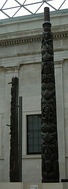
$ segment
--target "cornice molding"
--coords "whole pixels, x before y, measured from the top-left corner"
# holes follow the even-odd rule
[[[36,42],[41,40],[41,36],[34,36],[36,37],[31,36],[33,37],[20,38],[7,40],[3,40],[3,42],[1,39],[0,44],[0,46],[5,46],[12,45],[16,45],[25,43],[29,43]]]
[[[57,40],[61,39],[68,38],[68,32],[57,32],[59,33],[54,33],[53,36],[54,39]]]
[[[37,35],[33,36],[28,37],[30,36],[24,37],[22,37],[14,39],[10,39],[8,40],[9,39],[2,40],[1,38],[0,42],[0,46],[9,46],[22,44],[27,43],[37,42],[41,42],[41,34],[39,35],[35,36]],[[53,33],[53,36],[54,40],[58,40],[68,38],[68,32],[66,31],[67,32],[63,32]]]

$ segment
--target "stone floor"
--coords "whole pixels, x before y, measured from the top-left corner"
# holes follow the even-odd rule
[[[44,184],[40,183],[0,183],[0,189],[68,189],[68,183],[54,183],[56,184],[52,183],[47,183],[49,184],[45,183],[47,184],[43,183]]]

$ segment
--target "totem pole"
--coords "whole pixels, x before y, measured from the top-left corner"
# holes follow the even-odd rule
[[[10,132],[11,136],[10,141],[10,182],[19,182],[19,172],[18,157],[18,79],[17,77],[13,77],[12,80],[11,95],[11,112],[10,123],[11,121],[10,126]]]
[[[54,64],[53,57],[54,59],[53,52],[53,36],[51,30],[50,16],[49,9],[50,8],[46,7],[44,9],[44,21],[43,25],[42,44],[42,57],[41,76],[41,91],[42,95],[41,102],[42,118],[41,125],[41,146],[42,164],[42,181],[43,183],[48,182],[46,183],[53,182],[59,182],[59,174],[58,155],[58,149],[57,132],[57,128],[56,109],[56,102],[55,89],[55,85],[54,68]]]

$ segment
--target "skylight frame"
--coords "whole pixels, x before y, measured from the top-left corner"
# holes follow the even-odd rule
[[[12,7],[10,1],[11,3],[11,0],[3,0],[3,5],[1,1],[1,3],[0,12],[4,15],[5,19],[6,17],[8,18],[12,18],[17,17],[17,14],[19,17],[19,13],[20,11],[20,16],[23,16],[24,14],[22,10],[22,8],[27,11],[25,11],[26,13],[26,15],[31,15],[29,14],[33,15],[37,14],[39,11],[41,14],[41,9],[43,5],[43,7],[48,6],[51,7],[49,8],[55,11],[62,9],[62,8],[64,4],[67,0],[60,0],[61,2],[59,8],[58,6],[58,10],[52,3],[53,2],[55,3],[56,0],[12,0],[15,2],[16,2],[17,5]],[[9,14],[9,11],[7,10],[11,10],[14,9],[16,10],[13,15]],[[35,13],[32,8],[32,7],[36,5],[37,6],[37,10],[36,8]],[[1,16],[0,20],[3,19]],[[8,4],[10,4],[9,8],[8,5]],[[31,5],[31,9],[30,11],[30,7]],[[7,3],[7,8],[6,6]]]

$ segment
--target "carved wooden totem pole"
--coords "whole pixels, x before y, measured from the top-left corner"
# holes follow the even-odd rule
[[[59,182],[59,174],[58,155],[58,147],[57,134],[57,130],[56,111],[56,104],[55,89],[55,85],[54,70],[53,51],[53,36],[51,30],[50,16],[49,9],[50,8],[46,7],[44,9],[44,21],[43,25],[42,44],[42,61],[41,76],[42,90],[41,88],[42,95],[41,104],[42,114],[41,133],[42,137],[41,141],[42,141],[41,147],[42,161],[42,182],[48,182],[46,183],[53,182]]]
[[[19,180],[19,173],[18,158],[18,79],[17,77],[13,77],[12,80],[11,95],[11,114],[10,121],[11,119],[10,128],[10,132],[11,136],[10,141],[10,182],[18,182]]]

